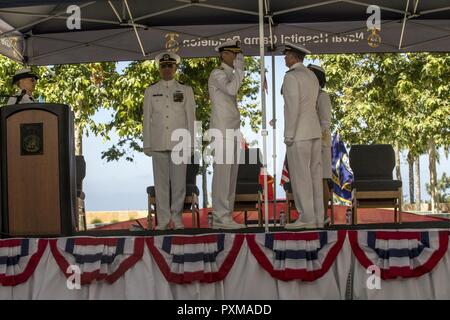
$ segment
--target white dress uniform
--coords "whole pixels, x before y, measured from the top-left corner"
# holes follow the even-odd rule
[[[307,68],[314,72],[319,81],[320,88],[317,103],[317,110],[321,126],[322,132],[322,157],[323,179],[332,179],[331,156],[331,116],[332,108],[330,98],[327,92],[323,90],[326,82],[325,70],[319,66],[311,64]]]
[[[157,229],[166,229],[172,218],[176,229],[182,228],[182,214],[186,191],[186,173],[187,163],[175,164],[171,158],[173,149],[180,142],[171,140],[172,132],[177,129],[185,129],[189,131],[190,137],[184,137],[190,139],[190,152],[193,147],[192,141],[194,136],[195,106],[194,96],[192,88],[174,80],[166,81],[162,80],[146,88],[144,99],[144,121],[143,125],[144,137],[144,153],[152,157],[158,224]],[[173,154],[178,156],[178,151]]]
[[[18,90],[18,91],[15,95],[15,96],[10,97],[7,102],[7,105],[19,104],[34,103],[36,102],[34,98],[24,91],[22,90]],[[16,71],[12,79],[12,82],[14,85],[18,83],[19,80],[27,78],[32,78],[39,79],[39,77],[28,68],[23,68],[25,69],[20,69]]]
[[[219,226],[225,228],[237,228],[243,226],[233,222],[231,215],[233,214],[237,178],[239,166],[240,148],[240,114],[237,103],[237,95],[244,79],[243,58],[242,54],[238,54],[233,68],[222,62],[220,67],[212,71],[208,81],[208,88],[212,106],[210,122],[210,136],[215,135],[211,132],[221,132],[222,136],[221,141],[216,141],[215,146],[221,145],[223,149],[215,151],[213,170],[214,170],[212,184],[212,202],[214,222],[212,226]],[[239,43],[236,39],[224,43],[217,47],[216,51],[228,51],[240,53]],[[238,133],[236,138],[226,134],[228,129]]]
[[[21,91],[18,91],[15,96],[9,98],[7,104],[7,105],[22,104],[30,103],[34,103],[36,102],[33,97],[32,97],[26,93],[20,99]]]
[[[286,146],[292,190],[296,207],[301,214],[298,221],[310,226],[323,225],[323,198],[321,152],[321,129],[316,107],[319,90],[319,83],[314,73],[307,68],[300,62],[291,66],[289,71],[285,75],[282,87],[282,92],[285,104],[284,108],[285,130],[284,134],[285,140],[289,142]],[[286,47],[295,50],[307,50],[287,43]]]
[[[319,92],[317,103],[317,109],[321,126],[322,132],[322,161],[323,175],[323,179],[332,179],[331,156],[331,116],[332,108],[330,98],[327,92],[321,89]]]

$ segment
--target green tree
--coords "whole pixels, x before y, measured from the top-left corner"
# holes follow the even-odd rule
[[[8,96],[16,94],[17,90],[17,87],[13,85],[11,81],[15,71],[21,67],[18,63],[4,56],[0,55],[0,96],[1,94],[0,101],[0,105],[2,106],[6,104],[8,99]]]
[[[118,74],[115,63],[97,63],[66,65],[59,65],[36,68],[41,77],[36,90],[36,95],[46,102],[65,103],[73,109],[75,116],[75,141],[77,154],[82,154],[82,136],[91,132],[102,137],[106,141],[111,142],[111,133],[116,132],[120,140],[111,144],[102,154],[102,159],[109,161],[117,160],[123,157],[129,161],[133,161],[134,152],[142,152],[142,124],[143,112],[142,108],[144,92],[147,87],[159,79],[159,71],[153,61],[143,61],[141,62],[132,62],[124,69],[122,74]],[[209,120],[211,109],[207,85],[209,73],[220,64],[216,58],[204,58],[202,59],[189,59],[182,62],[178,76],[180,80],[193,87],[197,106],[196,114],[197,120],[202,122],[202,128],[205,132],[209,127]],[[238,100],[242,117],[242,125],[249,124],[255,132],[261,124],[261,113],[257,100],[259,88],[258,75],[258,60],[253,58],[246,58],[246,77],[238,96]],[[4,57],[0,57],[0,95],[12,95],[18,90],[11,85],[10,80],[15,71],[21,67],[18,63]],[[96,123],[93,119],[94,114],[101,108],[112,110],[112,120],[106,123]],[[201,168],[203,179],[204,206],[207,206],[206,178],[208,171],[208,164],[203,164]],[[6,103],[7,98],[3,98],[2,103]]]
[[[438,203],[450,203],[450,177],[449,175],[448,177],[446,173],[443,173],[441,177],[437,182],[436,186]],[[427,191],[431,196],[431,189],[430,184],[427,183],[426,186]]]
[[[191,59],[184,63],[180,67],[180,80],[193,88],[197,106],[196,113],[196,120],[202,122],[202,131],[205,132],[209,129],[209,120],[211,113],[211,104],[208,91],[208,78],[213,69],[219,65],[218,59],[212,58],[201,58],[199,59]],[[258,60],[251,58],[245,58],[246,70],[246,77],[245,77],[237,98],[239,102],[242,122],[241,125],[244,126],[248,123],[256,133],[261,123],[261,111],[257,102],[259,89],[256,77],[259,66]],[[202,176],[203,207],[208,207],[207,184],[207,177],[209,164],[203,160],[200,167],[200,172]],[[207,141],[203,141],[202,146],[202,153],[207,147]]]
[[[111,121],[103,125],[99,132],[107,141],[112,130],[116,131],[119,137],[119,141],[111,145],[108,150],[103,152],[102,157],[108,161],[117,160],[124,156],[128,161],[133,161],[133,153],[142,151],[142,131],[143,111],[142,107],[145,89],[154,82],[159,81],[159,70],[153,61],[144,61],[142,62],[132,62],[124,69],[123,74],[116,79],[112,89],[112,101],[113,117]],[[196,112],[197,121],[202,121],[202,130],[206,131],[209,127],[209,119],[211,112],[211,105],[208,93],[208,79],[211,71],[219,65],[217,58],[200,58],[198,59],[186,59],[182,61],[177,76],[178,80],[193,87],[197,107]],[[246,58],[246,77],[239,93],[238,100],[242,117],[243,126],[248,122],[253,130],[256,131],[261,122],[261,112],[256,101],[259,88],[259,83],[256,77],[258,70],[258,59]],[[208,200],[206,182],[206,177],[208,173],[208,164],[203,162],[200,171],[202,175],[203,203],[204,208],[208,205]],[[202,148],[207,147],[204,142]]]
[[[450,54],[441,54],[411,53],[406,55],[406,62],[404,65],[403,76],[398,86],[401,98],[410,109],[410,111],[404,119],[405,132],[409,134],[409,145],[412,146],[416,156],[421,154],[427,152],[429,156],[429,162],[432,211],[437,212],[438,195],[437,192],[437,178],[436,165],[439,161],[437,150],[442,147],[448,152],[450,145],[450,75],[448,71],[450,68]]]
[[[89,64],[61,65],[33,68],[40,76],[34,96],[48,103],[63,103],[69,105],[74,112],[75,118],[75,154],[82,155],[82,139],[84,133],[89,134],[89,129],[96,133],[101,132],[101,128],[99,128],[92,118],[96,111],[101,108],[109,108],[109,89],[117,77],[117,73],[115,70],[115,63],[93,63]],[[0,73],[1,95],[12,95],[18,90],[11,85],[11,78],[15,71],[23,66],[5,57],[0,57]],[[3,106],[7,98],[3,98]]]
[[[111,103],[110,94],[110,90],[115,83],[118,76],[115,63],[91,63],[87,64],[57,65],[53,66],[33,67],[32,70],[40,75],[34,96],[48,103],[63,103],[69,105],[75,113],[75,126],[76,154],[82,154],[82,139],[83,133],[89,134],[89,129],[97,134],[106,131],[100,126],[93,121],[92,116],[101,108],[109,108]],[[23,66],[16,62],[6,57],[0,56],[0,95],[5,96],[0,98],[2,105],[5,104],[8,98],[6,96],[17,93],[17,88],[11,84],[11,79],[15,71]]]
[[[435,179],[435,166],[437,159],[436,148],[443,147],[447,150],[450,146],[450,110],[449,105],[450,89],[449,84],[450,54],[408,53],[404,54],[331,55],[320,57],[329,77],[328,86],[335,107],[333,114],[333,127],[339,131],[343,139],[351,144],[358,143],[391,143],[398,152],[401,148],[408,150],[409,162],[428,151],[430,158],[431,180]],[[413,179],[410,180],[412,190]]]
[[[82,155],[82,140],[83,134],[89,134],[89,130],[98,133],[102,132],[102,127],[94,122],[93,117],[96,112],[101,108],[109,108],[111,103],[111,95],[110,91],[118,76],[116,69],[115,63],[91,63],[87,64],[57,65],[45,68],[42,73],[41,77],[36,90],[39,96],[43,98],[46,103],[61,103],[69,105],[73,110],[75,117],[75,148],[76,154]]]
[[[123,72],[114,82],[110,89],[112,100],[111,99],[112,119],[108,123],[102,124],[99,133],[105,140],[111,142],[111,132],[116,132],[119,138],[117,142],[112,144],[107,150],[102,152],[102,159],[109,161],[118,160],[123,157],[129,161],[133,161],[133,156],[134,152],[142,152],[143,110],[142,108],[145,89],[157,80],[159,76],[159,71],[153,61],[136,61],[130,63],[123,71]]]

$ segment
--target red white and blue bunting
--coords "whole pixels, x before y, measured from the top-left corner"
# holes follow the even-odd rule
[[[45,239],[8,239],[6,240],[0,240],[0,285],[5,286],[15,286],[26,282],[33,274],[37,266],[40,261],[49,241]]]
[[[316,232],[284,233],[271,233],[265,234],[247,235],[247,242],[252,253],[261,266],[275,278],[284,281],[294,280],[313,281],[318,279],[328,272],[334,262],[342,247],[346,236],[346,231],[314,231]]]
[[[159,268],[168,282],[180,284],[190,283],[197,281],[204,283],[210,283],[223,280],[227,275],[234,263],[243,243],[245,235],[221,234],[210,234],[212,235],[188,236],[174,236],[154,237],[146,239],[148,247]]]
[[[401,231],[397,230],[369,231],[365,230],[355,231],[331,231],[284,232],[263,234],[214,234],[190,236],[175,235],[151,237],[121,237],[105,238],[83,237],[48,239],[8,239],[0,240],[0,287],[13,287],[27,282],[42,267],[60,271],[63,279],[73,275],[73,265],[79,268],[82,285],[88,285],[95,281],[102,281],[112,284],[144,258],[152,260],[157,271],[161,278],[172,284],[211,283],[225,281],[231,269],[237,264],[239,270],[249,261],[259,264],[273,279],[285,281],[299,281],[312,282],[325,276],[336,263],[338,256],[342,257],[341,261],[349,261],[352,253],[363,268],[378,266],[383,280],[393,280],[397,278],[416,278],[432,272],[439,265],[445,269],[450,258],[448,254],[449,232],[436,230]],[[349,270],[347,265],[346,270],[339,270],[345,278]],[[139,266],[145,270],[149,266],[145,263]],[[345,244],[345,255],[339,256]],[[38,266],[41,262],[49,265]]]
[[[73,266],[77,266],[81,273],[81,285],[89,284],[95,280],[98,281],[103,280],[109,283],[113,283],[138,262],[143,257],[144,243],[144,238],[135,238],[131,237],[125,238],[101,238],[81,237],[77,238],[63,238],[49,241],[52,253],[61,271],[68,277],[72,276],[73,271],[68,267]]]
[[[447,252],[449,235],[448,231],[348,231],[350,243],[354,254],[361,265],[366,268],[374,265],[379,267],[381,272],[381,278],[385,280],[399,278],[404,278],[419,277],[433,270]]]

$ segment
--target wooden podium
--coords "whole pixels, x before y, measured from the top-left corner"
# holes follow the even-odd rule
[[[52,236],[69,235],[73,233],[75,224],[76,192],[74,143],[74,122],[73,113],[67,105],[35,103],[31,104],[10,105],[0,108],[0,121],[1,135],[0,143],[1,155],[0,160],[1,168],[0,173],[1,215],[0,229],[2,233],[11,236]]]

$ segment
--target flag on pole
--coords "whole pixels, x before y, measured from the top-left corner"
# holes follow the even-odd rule
[[[351,184],[353,180],[353,173],[351,169],[349,164],[349,160],[347,150],[338,133],[336,133],[333,138],[332,145],[332,178],[334,183],[333,186],[333,191],[336,197],[340,200],[347,204],[351,204]]]
[[[269,201],[273,201],[274,199],[274,180],[272,176],[271,175],[267,175],[268,189],[268,199]],[[259,178],[259,183],[262,187],[263,189],[263,199],[265,199],[264,190],[264,174],[263,170],[261,170]]]
[[[286,157],[283,164],[283,166],[281,178],[280,185],[282,185],[282,186],[286,183],[290,181],[289,174],[286,164]]]
[[[274,180],[272,176],[268,174],[267,176],[268,188],[268,200],[270,201],[274,200]],[[265,170],[261,169],[259,177],[259,184],[262,186],[263,190],[263,200],[264,198],[264,171]],[[241,141],[241,146],[243,150],[249,149],[249,145],[244,137]]]
[[[353,180],[353,174],[351,169],[349,165],[348,154],[346,148],[344,144],[340,139],[339,135],[335,134],[333,138],[332,147],[332,178],[334,183],[333,187],[333,191],[337,198],[346,203],[351,204],[351,184]],[[280,185],[284,185],[285,183],[290,182],[290,178],[288,170],[286,164],[286,158],[285,158],[283,166],[281,178]]]

